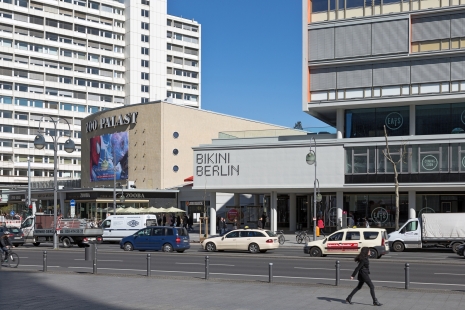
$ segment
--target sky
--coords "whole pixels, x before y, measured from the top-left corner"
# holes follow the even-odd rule
[[[310,116],[302,111],[302,73],[301,69],[302,59],[301,0],[168,0],[168,14],[195,20],[201,24],[201,109],[293,128],[299,120],[303,127],[323,127],[327,125]]]

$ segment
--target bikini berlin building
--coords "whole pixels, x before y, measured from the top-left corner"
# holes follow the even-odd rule
[[[194,189],[206,188],[211,192],[229,192],[239,194],[254,194],[269,214],[271,228],[294,229],[311,226],[314,215],[323,217],[327,227],[334,229],[344,224],[345,216],[352,214],[356,222],[367,217],[373,226],[393,228],[395,215],[394,168],[382,152],[386,149],[384,127],[388,136],[389,147],[399,173],[400,197],[400,223],[424,212],[465,212],[464,182],[465,172],[465,6],[458,1],[426,1],[302,0],[302,111],[334,127],[336,134],[316,133],[298,136],[277,133],[273,136],[244,139],[242,133],[230,134],[229,139],[214,139],[211,143],[194,147]],[[307,166],[306,155],[316,144],[316,164]],[[317,214],[313,214],[314,188],[323,196],[316,206]],[[218,211],[215,204],[210,204],[211,217]],[[407,152],[400,161],[403,145]],[[232,174],[224,175],[219,172],[233,170]]]

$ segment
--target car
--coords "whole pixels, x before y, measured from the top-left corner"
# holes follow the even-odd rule
[[[464,256],[465,248],[465,243],[463,244],[462,244],[458,246],[456,254],[460,256]]]
[[[141,250],[139,251],[149,250],[169,252],[175,251],[181,253],[190,248],[190,242],[188,233],[186,229],[181,227],[151,226],[142,229],[131,235],[124,238],[120,241],[120,248],[126,251]]]
[[[201,244],[202,248],[208,252],[228,250],[248,251],[251,253],[257,253],[259,252],[264,253],[269,250],[277,249],[279,246],[278,236],[274,233],[268,230],[252,229],[237,229],[220,236],[212,236],[203,240]]]
[[[366,247],[370,248],[370,258],[380,258],[384,255],[389,253],[389,246],[387,240],[388,238],[386,230],[381,228],[347,228],[336,231],[326,238],[310,242],[304,247],[304,253],[314,257],[327,256],[325,255],[332,254],[355,255],[359,253],[362,247]]]
[[[25,242],[24,235],[21,229],[17,227],[7,226],[1,226],[0,229],[0,234],[4,234],[4,231],[8,231],[10,233],[9,235],[9,239],[12,244],[16,247],[18,246],[22,246]]]

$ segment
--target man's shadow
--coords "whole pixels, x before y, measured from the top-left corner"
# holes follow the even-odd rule
[[[317,299],[322,300],[329,302],[336,302],[346,304],[346,300],[344,299],[337,298],[325,297],[317,297]],[[365,304],[359,303],[356,304],[364,305]]]

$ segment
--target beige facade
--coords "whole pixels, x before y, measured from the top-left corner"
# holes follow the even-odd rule
[[[93,187],[113,187],[114,180],[91,182],[90,161],[90,144],[91,138],[105,134],[128,131],[128,180],[117,180],[124,186],[129,181],[134,181],[137,189],[160,189],[169,188],[182,184],[185,178],[193,175],[193,147],[203,144],[211,143],[212,139],[218,138],[219,132],[253,130],[273,130],[286,129],[283,127],[239,118],[212,112],[164,102],[155,102],[143,104],[131,105],[103,111],[93,114],[82,121],[82,147],[81,151],[82,157],[81,169],[82,173],[82,188]],[[101,128],[101,119],[118,117],[138,113],[134,123],[113,126],[114,124]],[[87,126],[92,123],[97,125],[89,131]],[[173,154],[175,149],[179,151],[177,155]],[[176,165],[179,171],[173,170]]]

